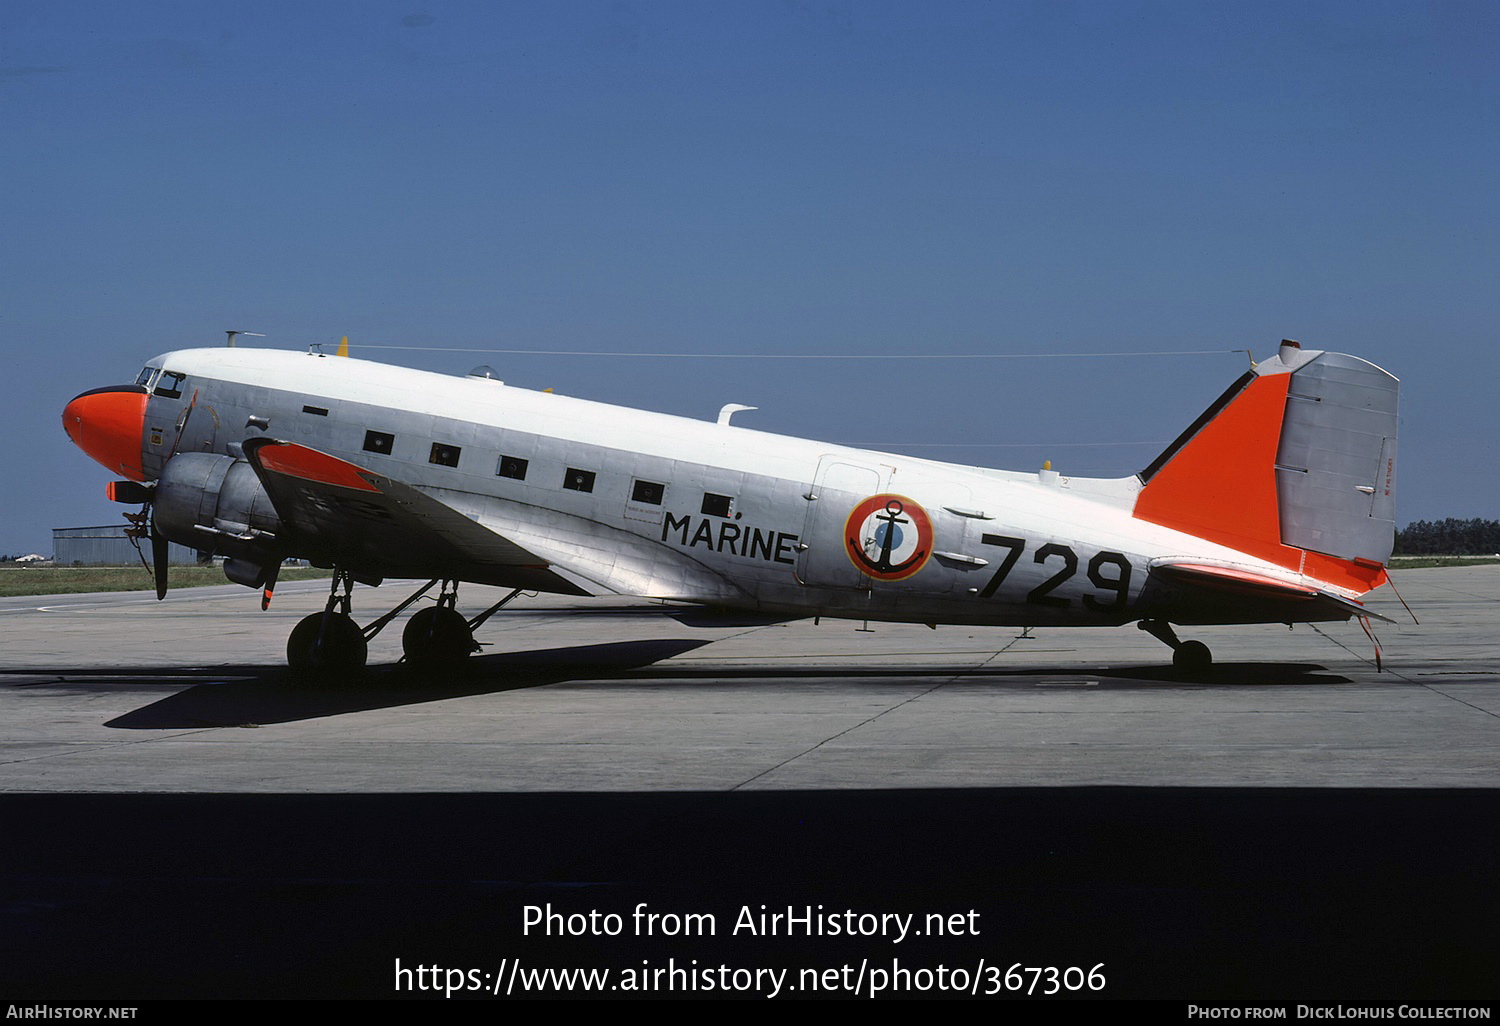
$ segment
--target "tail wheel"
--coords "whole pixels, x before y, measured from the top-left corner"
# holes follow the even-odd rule
[[[298,623],[289,637],[287,648],[288,663],[295,670],[318,671],[358,670],[365,665],[367,657],[367,643],[360,629],[348,615],[335,612],[310,614]]]
[[[421,610],[412,616],[404,629],[402,641],[404,653],[409,662],[422,666],[451,666],[463,662],[476,648],[467,620],[453,609],[446,606],[435,606]]]

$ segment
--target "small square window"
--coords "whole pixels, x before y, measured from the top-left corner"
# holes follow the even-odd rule
[[[372,430],[368,430],[365,436],[363,447],[365,451],[386,455],[390,455],[393,451],[394,435],[387,433]]]
[[[594,488],[596,473],[591,471],[568,468],[566,471],[563,488],[584,492],[592,492]]]
[[[443,466],[454,467],[458,466],[461,448],[457,446],[446,445],[442,443],[433,443],[429,459],[430,463]]]
[[[732,497],[711,493],[705,493],[702,505],[702,514],[727,518],[731,515]]]
[[[529,464],[528,460],[512,456],[500,455],[496,472],[497,476],[520,480],[525,480]]]
[[[657,483],[638,479],[634,484],[631,498],[634,502],[653,505],[663,505],[665,485]]]

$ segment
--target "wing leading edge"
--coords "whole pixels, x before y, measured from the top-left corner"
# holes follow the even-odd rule
[[[575,595],[591,594],[561,574],[545,559],[413,487],[322,452],[297,444],[262,437],[244,442],[244,455],[262,482],[284,524],[289,525],[292,546],[315,563],[348,567],[368,576],[399,578],[442,578]]]

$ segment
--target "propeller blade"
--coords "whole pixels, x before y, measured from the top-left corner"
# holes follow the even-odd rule
[[[272,564],[263,583],[261,607],[263,612],[267,609],[271,601],[275,585],[279,574],[280,564],[279,561]]]
[[[156,595],[159,601],[165,598],[168,590],[168,540],[156,530],[153,523],[151,531],[151,538],[152,556]]]

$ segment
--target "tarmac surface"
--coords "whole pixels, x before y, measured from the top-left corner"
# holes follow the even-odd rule
[[[147,593],[0,599],[0,792],[225,792],[618,791],[1063,786],[1491,787],[1500,779],[1500,566],[1404,571],[1397,584],[1422,622],[1414,624],[1387,587],[1370,606],[1398,623],[1374,623],[1382,654],[1356,623],[1183,629],[1213,649],[1216,671],[1203,683],[1176,680],[1164,645],[1132,627],[1093,629],[938,628],[826,620],[739,627],[686,627],[661,604],[522,596],[480,628],[485,650],[459,672],[424,676],[399,665],[401,618],[372,641],[369,671],[346,681],[299,683],[284,669],[285,640],[296,620],[321,607],[326,584],[286,585],[263,614],[255,592],[234,586],[180,590],[159,604]],[[368,622],[406,596],[404,588],[356,589],[355,618]],[[466,585],[461,604],[472,616],[504,592]]]
[[[1176,680],[1166,647],[1138,630],[938,628],[840,622],[688,626],[659,603],[520,597],[479,631],[486,650],[458,672],[424,675],[399,664],[401,618],[372,642],[370,669],[347,681],[299,682],[284,668],[284,641],[297,619],[322,606],[325,584],[285,584],[265,614],[252,591],[234,586],[173,592],[0,599],[0,817],[7,838],[0,889],[0,994],[31,998],[434,997],[392,961],[497,972],[502,956],[533,967],[725,965],[769,969],[965,965],[979,995],[1015,996],[992,965],[1106,966],[1103,990],[1063,988],[1062,996],[1308,1000],[1492,1000],[1500,996],[1496,817],[1500,804],[1500,566],[1398,571],[1395,583],[1421,623],[1385,588],[1369,605],[1398,622],[1373,625],[1380,647],[1356,624],[1193,628],[1179,632],[1211,646],[1216,670],[1202,682]],[[728,933],[741,911],[975,912],[968,932],[894,942],[889,937]],[[526,906],[623,916],[623,931],[544,936],[522,927]],[[716,937],[642,936],[630,916],[640,901],[653,910],[716,915]],[[356,619],[372,620],[407,594],[394,585],[355,591]],[[504,593],[465,585],[460,606],[472,615]],[[894,996],[938,996],[944,989],[918,975]],[[539,993],[579,994],[554,980]]]

